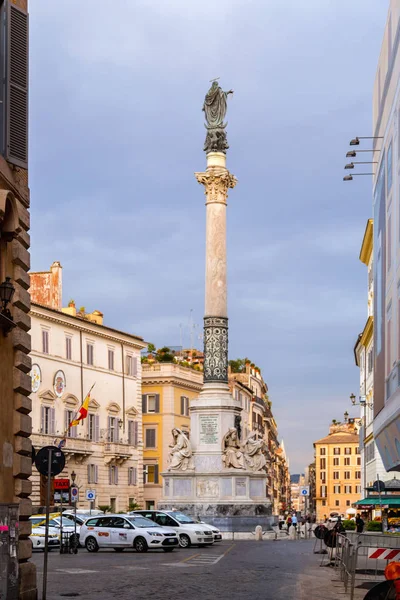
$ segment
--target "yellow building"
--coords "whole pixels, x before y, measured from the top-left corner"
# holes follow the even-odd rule
[[[143,422],[143,453],[144,475],[144,496],[145,508],[152,508],[156,506],[162,495],[162,478],[160,474],[168,469],[169,451],[169,446],[172,442],[172,428],[177,427],[190,436],[190,425],[189,408],[191,400],[198,397],[203,383],[203,373],[187,367],[183,367],[175,363],[154,362],[150,364],[143,363],[142,368],[142,400]]]
[[[345,517],[346,513],[353,503],[360,499],[361,489],[361,461],[358,430],[359,419],[350,419],[344,423],[334,423],[330,428],[330,432],[328,436],[314,442],[316,465],[316,513],[317,521],[324,520],[325,516],[329,517],[331,513],[337,513]]]

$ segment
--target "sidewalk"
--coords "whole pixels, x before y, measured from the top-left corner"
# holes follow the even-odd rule
[[[320,566],[322,555],[314,555],[315,561],[314,566],[307,567],[303,573],[298,576],[297,588],[296,592],[299,600],[327,600],[350,599],[350,589],[345,593],[343,582],[340,579],[339,572],[332,567],[326,566],[327,560],[325,556],[325,566]],[[363,600],[368,590],[365,588],[359,590],[356,586],[354,596],[354,600]]]

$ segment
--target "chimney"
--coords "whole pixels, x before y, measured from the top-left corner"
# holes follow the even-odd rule
[[[32,302],[44,306],[57,310],[62,310],[62,267],[59,261],[54,261],[50,268],[50,271],[42,272],[30,272],[30,293]]]

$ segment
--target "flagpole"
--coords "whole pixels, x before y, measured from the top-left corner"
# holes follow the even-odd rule
[[[83,401],[79,408],[76,411],[71,421],[68,426],[64,432],[62,439],[60,443],[66,438],[69,431],[71,427],[71,423],[75,420],[86,399],[90,394],[96,383],[95,381],[91,387],[88,392],[85,396]]]

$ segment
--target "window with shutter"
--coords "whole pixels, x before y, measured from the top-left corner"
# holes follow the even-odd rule
[[[98,484],[98,465],[94,465],[94,483]]]
[[[155,396],[155,413],[159,413],[160,411],[160,396],[161,395],[157,394]]]
[[[181,396],[180,401],[181,401],[180,414],[183,415],[185,414],[185,397]]]
[[[68,336],[65,338],[66,346],[66,358],[67,360],[71,360],[72,358],[72,338]]]
[[[159,467],[158,465],[154,465],[154,483],[157,484],[159,483]]]
[[[100,440],[100,419],[99,415],[95,415],[95,436],[94,440],[95,442],[99,442]]]
[[[50,434],[55,434],[55,410],[54,408],[50,408]]]
[[[136,486],[137,484],[137,469],[135,466],[133,469],[133,485]]]
[[[41,406],[41,427],[40,429],[41,433],[45,433],[45,407],[43,406]]]
[[[148,395],[144,394],[142,396],[142,413],[145,414],[147,413],[147,396]]]
[[[1,152],[9,162],[25,169],[28,167],[28,85],[29,81],[28,70],[28,14],[13,3],[7,2],[2,2],[1,20],[5,24],[6,36],[5,42],[2,46],[2,58],[1,63],[2,67],[1,80],[3,84],[2,97],[1,101],[3,118],[2,123]]]
[[[138,445],[139,438],[138,437],[138,423],[136,420],[134,423],[134,438],[133,445],[136,446]]]
[[[46,354],[50,353],[49,352],[49,333],[48,331],[43,329],[42,332],[42,352]]]
[[[108,366],[109,370],[114,371],[114,350],[110,349],[108,349]]]
[[[145,438],[146,448],[155,448],[156,446],[156,429],[152,428],[146,428],[145,433]]]
[[[132,375],[136,377],[137,376],[138,366],[138,361],[137,357],[132,357]]]
[[[91,469],[92,465],[90,464],[88,464],[87,472],[87,476],[88,484],[91,484],[92,483],[91,474]]]

